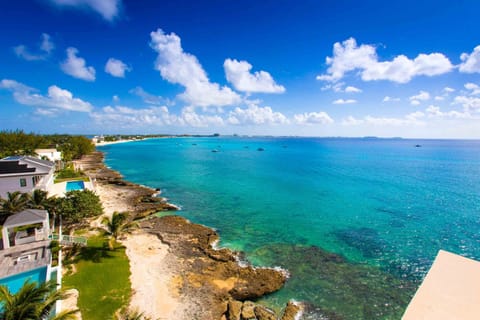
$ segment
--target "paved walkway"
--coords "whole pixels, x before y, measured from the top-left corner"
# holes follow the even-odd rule
[[[469,259],[455,254],[440,250],[430,270],[409,305],[402,319],[407,320],[476,320],[480,319],[480,262]]]

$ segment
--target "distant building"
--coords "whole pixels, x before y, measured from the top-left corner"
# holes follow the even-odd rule
[[[53,184],[55,168],[55,164],[52,162],[27,156],[11,156],[0,160],[0,197],[5,198],[7,197],[7,192],[12,192],[19,191],[23,193],[31,193],[34,189],[39,189],[47,191],[49,187]]]
[[[92,138],[92,142],[93,144],[97,144],[103,142],[104,142],[105,139],[103,135],[99,135],[101,136],[95,136]]]
[[[35,152],[41,160],[42,159],[47,158],[48,160],[54,162],[63,160],[62,159],[62,153],[56,149],[54,148],[50,148],[52,149],[36,149]]]

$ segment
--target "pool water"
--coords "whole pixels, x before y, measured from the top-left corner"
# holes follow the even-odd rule
[[[14,293],[18,292],[23,285],[25,281],[29,280],[38,283],[42,283],[46,281],[47,267],[43,267],[35,269],[29,271],[18,274],[0,279],[0,285],[6,285],[10,292]]]
[[[85,188],[84,181],[79,180],[77,181],[68,181],[66,184],[66,191],[82,190]]]

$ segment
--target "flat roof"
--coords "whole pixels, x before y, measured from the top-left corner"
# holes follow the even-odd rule
[[[480,262],[457,255],[446,251],[440,250],[431,268],[407,308],[407,309],[401,320],[450,320],[454,319],[471,320],[476,320],[480,319]]]
[[[48,213],[46,210],[32,209],[27,209],[12,215],[7,218],[3,226],[4,227],[12,227],[31,224],[40,223],[44,221],[48,218]]]

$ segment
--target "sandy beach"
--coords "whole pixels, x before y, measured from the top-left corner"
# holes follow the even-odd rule
[[[145,315],[155,319],[185,319],[184,311],[186,306],[179,300],[179,296],[174,292],[173,271],[171,266],[167,261],[169,246],[161,242],[156,236],[141,232],[132,235],[122,242],[126,247],[126,253],[130,261],[130,266],[131,274],[130,278],[132,285],[133,293],[130,304],[131,310],[141,310]]]

